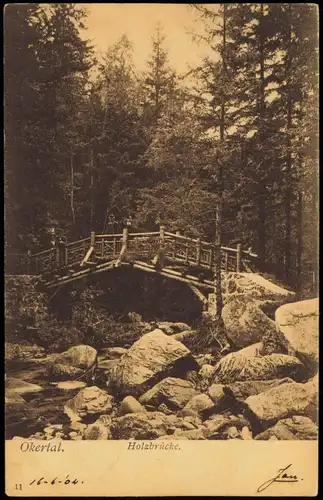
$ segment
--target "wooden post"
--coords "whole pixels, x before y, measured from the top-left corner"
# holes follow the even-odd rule
[[[60,249],[58,248],[56,248],[56,264],[59,268],[60,264]]]
[[[101,243],[101,257],[104,257],[104,238],[102,238]]]
[[[31,273],[31,252],[32,251],[28,250],[27,255],[27,275],[30,275]]]
[[[94,247],[94,251],[92,255],[94,256],[95,252],[95,245],[96,239],[96,235],[94,231],[91,231],[90,236],[90,244],[91,248],[92,246]]]
[[[164,226],[160,226],[160,248],[163,249],[164,249],[165,243],[165,230]]]
[[[237,255],[236,268],[236,272],[239,273],[241,272],[242,266],[242,246],[243,245],[239,244],[237,246]]]
[[[211,272],[213,269],[213,260],[214,254],[213,247],[211,247],[210,252],[210,264],[209,264]]]
[[[225,270],[227,273],[228,269],[228,259],[229,255],[228,257],[228,252],[225,252]]]
[[[196,248],[196,265],[199,266],[201,261],[201,239],[199,238],[197,239]]]
[[[64,265],[67,266],[68,264],[68,248],[65,248],[64,261],[65,259]]]
[[[161,225],[160,228],[160,235],[159,246],[158,259],[158,263],[159,269],[162,269],[164,267],[165,247],[165,230],[164,226]]]
[[[125,247],[127,247],[128,239],[128,227],[125,227],[123,230],[122,242]]]

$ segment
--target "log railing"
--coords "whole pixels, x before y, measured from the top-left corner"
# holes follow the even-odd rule
[[[52,248],[29,256],[9,253],[6,257],[7,264],[6,274],[32,274],[39,275],[75,267],[75,266],[96,265],[105,261],[116,260],[118,264],[127,259],[136,260],[147,259],[159,264],[165,260],[177,262],[189,266],[214,270],[215,256],[214,245],[204,241],[165,231],[162,226],[159,232],[129,233],[127,228],[120,234],[96,234],[92,232],[90,237],[70,243],[60,248]],[[255,271],[257,256],[250,250],[243,250],[240,244],[235,248],[221,246],[221,267],[226,271],[246,272]]]

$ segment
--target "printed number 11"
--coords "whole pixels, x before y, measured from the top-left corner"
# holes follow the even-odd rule
[[[22,484],[21,483],[19,484],[15,484],[15,490],[22,490]]]

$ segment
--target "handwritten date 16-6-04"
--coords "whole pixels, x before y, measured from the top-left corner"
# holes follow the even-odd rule
[[[56,477],[52,479],[47,479],[43,477],[42,477],[38,479],[34,479],[30,482],[30,486],[33,485],[45,485],[43,484],[55,485],[59,484],[66,485],[70,485],[83,484],[83,481],[75,478],[71,479],[68,474],[65,478],[60,478]]]

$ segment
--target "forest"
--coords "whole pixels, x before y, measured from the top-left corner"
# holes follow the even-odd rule
[[[132,60],[133,46],[126,33],[108,50],[101,61],[97,60],[95,48],[82,34],[86,28],[87,16],[86,8],[78,3],[48,4],[7,4],[4,23],[5,97],[5,245],[7,254],[39,251],[49,248],[51,231],[66,235],[69,241],[89,236],[90,231],[104,232],[112,214],[118,222],[131,216],[135,229],[153,230],[161,224],[171,230],[219,244],[235,246],[238,242],[257,253],[260,271],[271,273],[294,289],[313,283],[318,259],[318,10],[314,4],[279,3],[275,4],[240,3],[211,5],[187,5],[204,24],[203,34],[191,33],[197,44],[208,44],[213,53],[184,75],[174,70],[167,50],[162,26],[158,26],[152,39],[147,41],[151,48],[144,72],[137,70]]]

